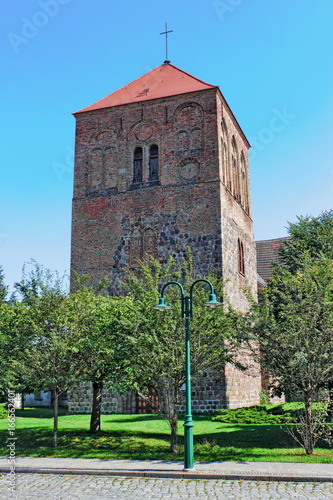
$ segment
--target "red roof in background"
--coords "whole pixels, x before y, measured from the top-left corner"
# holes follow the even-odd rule
[[[191,75],[171,64],[164,64],[154,69],[142,76],[91,105],[78,111],[73,114],[137,102],[141,102],[181,94],[210,89],[219,87],[207,83]]]

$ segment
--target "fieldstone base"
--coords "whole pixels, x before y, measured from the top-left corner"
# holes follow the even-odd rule
[[[133,392],[129,392],[125,395],[120,395],[104,387],[102,394],[102,414],[132,414],[136,413],[136,396]],[[72,391],[68,391],[68,412],[72,414],[83,413],[91,414],[92,410],[92,396],[93,392],[91,383],[86,383]]]
[[[239,371],[232,365],[228,364],[221,372],[211,373],[205,373],[199,378],[192,380],[192,413],[213,413],[220,409],[235,408],[260,404],[261,379],[260,372],[256,365],[246,372]],[[125,414],[146,413],[139,410],[138,398],[136,394],[130,391],[125,395],[120,395],[105,388],[104,387],[102,395],[102,413],[107,414]],[[92,383],[87,383],[74,390],[68,392],[68,409],[69,413],[91,413],[92,409]],[[179,409],[181,413],[185,412],[185,385],[182,390],[181,400]]]

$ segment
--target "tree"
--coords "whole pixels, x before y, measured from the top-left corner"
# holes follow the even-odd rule
[[[10,301],[5,301],[8,287],[4,284],[2,275],[0,286],[0,396],[3,396],[8,388],[22,394],[21,408],[24,409],[24,394],[23,392],[26,387],[22,378],[19,374],[15,372],[14,363],[22,348],[26,344],[28,340],[27,336],[21,334],[19,324],[28,324],[27,309],[22,303],[17,303]],[[1,276],[1,267],[0,274]]]
[[[4,272],[2,266],[0,266],[0,302],[4,302],[6,298],[8,291],[8,286],[5,285],[5,279]]]
[[[7,388],[15,389],[17,392],[22,394],[22,399],[21,406],[24,410],[24,389],[27,389],[19,375],[14,373],[13,362],[22,345],[26,343],[27,338],[21,336],[17,327],[19,323],[25,317],[26,311],[19,302],[15,304],[15,300],[14,293],[8,301],[5,300],[8,292],[8,286],[5,286],[3,269],[0,266],[0,356],[0,393],[4,393]]]
[[[170,447],[172,452],[177,453],[177,428],[181,389],[185,381],[185,344],[184,323],[180,313],[180,298],[178,290],[172,289],[168,290],[168,302],[175,307],[163,315],[152,308],[158,301],[160,285],[172,279],[181,282],[187,291],[194,278],[191,259],[178,262],[171,258],[164,267],[155,258],[138,264],[136,272],[130,272],[126,278],[127,290],[135,305],[137,328],[137,332],[133,339],[136,354],[133,360],[133,386],[141,393],[147,393],[150,385],[157,390],[160,400],[160,410],[166,417],[171,428]],[[191,326],[191,365],[193,377],[213,370],[218,373],[227,362],[237,363],[237,352],[240,345],[236,327],[238,315],[231,311],[227,314],[221,307],[213,311],[200,305],[207,301],[207,289],[196,287],[194,297],[196,311]],[[218,288],[217,293],[221,293],[221,283],[212,277]]]
[[[2,266],[0,266],[0,397],[4,390],[7,385],[6,377],[8,368],[8,349],[7,336],[6,334],[7,326],[9,322],[10,308],[3,304],[7,294],[7,287],[4,281],[4,274]]]
[[[293,273],[303,268],[304,264],[309,262],[309,259],[315,261],[324,257],[333,260],[333,210],[322,212],[316,217],[310,215],[297,217],[297,223],[289,223],[288,230],[291,240],[283,245],[279,249],[279,256],[283,266]],[[329,399],[329,407],[328,409],[331,420],[333,416],[333,381],[328,381]]]
[[[291,239],[279,248],[279,257],[284,267],[293,273],[302,268],[310,259],[315,261],[323,256],[333,260],[333,210],[322,212],[318,217],[308,216],[301,216],[297,217],[298,223],[289,223],[288,232]]]
[[[27,386],[36,390],[52,391],[54,399],[54,417],[53,444],[57,447],[58,435],[58,408],[59,396],[70,387],[77,383],[77,375],[80,359],[78,348],[80,337],[80,324],[76,309],[57,274],[45,269],[33,262],[33,268],[27,275],[24,271],[22,281],[15,286],[23,298],[21,306],[25,313],[20,316],[12,333],[23,341],[17,346],[13,363],[17,381],[22,382]]]
[[[259,340],[261,364],[271,377],[271,388],[276,395],[284,393],[290,397],[302,397],[305,403],[305,411],[301,426],[303,430],[300,441],[308,454],[312,454],[318,427],[318,416],[313,413],[312,402],[319,397],[322,387],[333,389],[333,340],[332,336],[333,320],[333,211],[322,212],[318,217],[309,216],[299,217],[297,223],[290,223],[288,230],[291,239],[279,248],[280,264],[274,264],[273,272],[259,306],[254,304],[247,318],[249,330],[255,331],[255,338]]]
[[[25,316],[26,310],[19,304],[17,308],[5,303],[0,303],[0,396],[3,396],[8,388],[19,390],[17,383],[17,379],[13,365],[13,359],[15,359],[15,354],[24,340],[24,337],[20,338],[17,331],[17,326]]]
[[[127,386],[128,379],[127,374],[131,369],[133,353],[131,347],[130,337],[134,335],[135,329],[134,307],[130,297],[115,297],[96,295],[91,289],[83,287],[71,296],[71,300],[77,309],[81,332],[81,339],[78,346],[82,363],[79,369],[79,373],[83,379],[92,382],[93,393],[90,432],[98,432],[101,428],[100,420],[102,400],[102,392],[104,385],[122,392]]]
[[[333,210],[321,212],[317,218],[309,215],[302,217],[298,217],[298,222],[294,224],[290,223],[288,230],[291,237],[290,242],[280,247],[279,251],[281,261],[286,268],[293,272],[302,268],[304,260],[307,261],[310,259],[315,260],[324,256],[329,259],[333,260]],[[329,397],[329,404],[328,411],[331,421],[333,416],[333,381],[328,381]]]
[[[333,379],[333,261],[323,258],[315,260],[303,257],[301,269],[294,272],[282,267],[276,269],[265,291],[263,301],[254,325],[260,344],[261,363],[271,376],[271,385],[275,394],[280,395],[284,393],[290,397],[302,395],[305,405],[305,435],[304,446],[307,454],[312,454],[314,445],[313,421],[311,403],[315,401],[321,389]],[[255,318],[252,308],[251,323]]]
[[[46,291],[51,291],[56,294],[61,294],[64,296],[68,294],[68,276],[64,275],[60,276],[58,272],[45,268],[39,264],[33,259],[23,265],[22,272],[22,276],[20,282],[16,282],[14,286],[16,293],[18,293],[22,302],[26,305],[34,303],[35,299],[44,295]],[[15,297],[16,302],[19,300]]]
[[[20,328],[29,335],[30,340],[21,351],[17,361],[17,367],[27,385],[37,390],[52,391],[53,395],[54,419],[53,444],[57,447],[58,433],[58,405],[60,395],[77,383],[77,374],[80,362],[80,355],[77,347],[80,340],[80,325],[69,297],[48,290],[40,297],[36,298],[29,307],[29,322]]]

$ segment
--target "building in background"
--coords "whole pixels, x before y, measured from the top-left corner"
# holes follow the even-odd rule
[[[272,273],[272,262],[279,263],[279,249],[283,243],[290,241],[292,237],[285,237],[279,238],[266,240],[256,241],[257,261],[257,268],[259,279],[261,278],[264,285],[268,280]]]
[[[256,251],[252,225],[248,151],[250,145],[218,86],[206,83],[165,61],[165,63],[97,102],[75,113],[76,125],[74,187],[72,223],[71,270],[81,274],[89,274],[96,283],[106,276],[110,277],[110,294],[119,293],[117,285],[127,267],[135,267],[136,259],[151,255],[164,262],[170,254],[181,258],[189,247],[193,257],[196,273],[205,276],[212,266],[225,280],[224,300],[240,311],[246,311],[248,303],[244,290],[245,285],[257,298],[257,274]],[[235,407],[258,404],[261,381],[258,365],[244,374],[228,364],[218,375],[219,383],[213,379],[193,382],[193,411],[212,411],[222,407]],[[136,400],[104,395],[104,411],[137,411]],[[69,401],[70,411],[89,411],[89,392],[84,388],[80,400]],[[249,353],[240,354],[250,359]]]

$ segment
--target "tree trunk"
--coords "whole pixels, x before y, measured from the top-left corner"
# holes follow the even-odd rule
[[[90,432],[97,432],[101,430],[100,420],[101,412],[102,396],[103,384],[102,380],[97,382],[93,382],[93,391],[92,410],[90,422]]]
[[[23,391],[21,394],[21,410],[24,410],[25,408],[24,404],[25,394]]]
[[[171,433],[170,438],[170,451],[175,454],[178,453],[177,444],[178,446],[177,426],[178,428],[178,407],[179,395],[181,384],[177,384],[170,378],[165,377],[160,380],[154,384],[157,390],[159,397],[159,406],[161,414],[163,414],[167,420],[170,426]]]
[[[54,409],[54,423],[53,442],[53,446],[56,447],[57,447],[58,441],[58,412],[59,396],[59,392],[57,388],[55,391],[54,389],[54,403],[53,401]]]
[[[329,396],[328,401],[327,416],[328,422],[332,422],[333,420],[333,381],[330,381],[328,384],[328,388]]]
[[[178,443],[177,429],[178,425],[178,415],[176,411],[171,417],[170,415],[169,422],[171,431],[170,442],[170,451],[175,454],[178,453],[177,445]]]
[[[307,396],[305,398],[305,437],[304,442],[306,453],[307,454],[311,455],[313,452],[314,444],[313,427],[312,423],[311,404],[311,400],[312,399]]]

